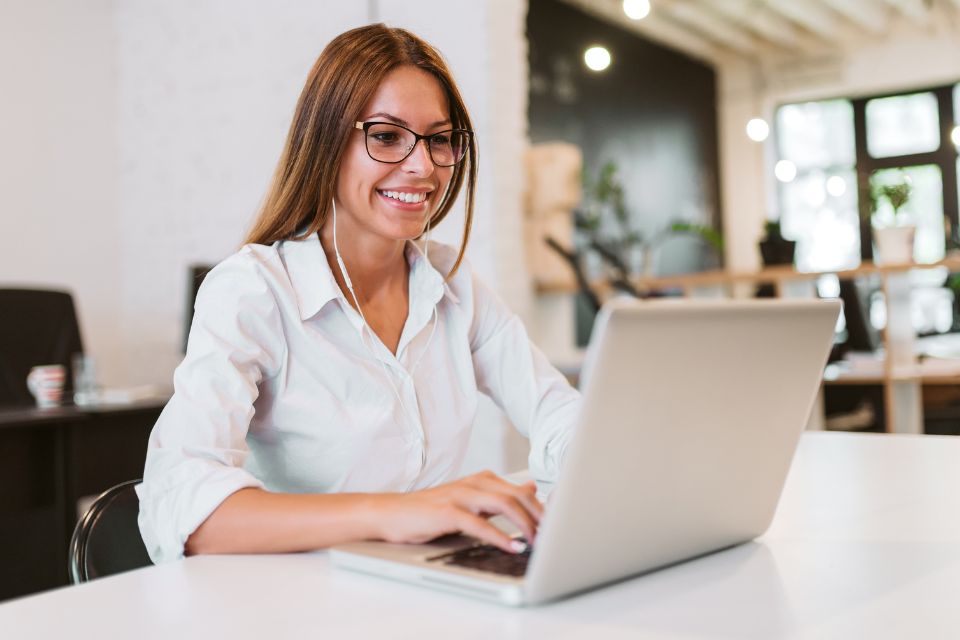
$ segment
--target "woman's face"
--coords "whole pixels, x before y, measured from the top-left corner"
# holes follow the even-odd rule
[[[367,153],[363,130],[354,130],[345,150],[337,182],[338,227],[345,221],[351,234],[370,234],[389,240],[403,240],[415,238],[422,234],[430,214],[434,212],[451,179],[452,167],[435,167],[426,148],[426,141],[418,141],[411,154],[399,164],[388,164],[373,160]],[[441,84],[432,74],[412,66],[400,66],[387,75],[361,114],[360,122],[376,121],[400,124],[421,135],[435,133],[451,128],[448,102]]]

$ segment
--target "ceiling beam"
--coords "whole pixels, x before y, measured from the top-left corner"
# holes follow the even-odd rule
[[[657,11],[661,11],[678,22],[699,32],[702,36],[714,41],[720,45],[747,56],[753,56],[757,54],[759,48],[758,43],[750,33],[705,8],[688,3],[680,2],[664,2],[655,6]]]
[[[729,20],[741,23],[755,35],[781,48],[795,52],[807,49],[813,50],[822,47],[824,42],[801,32],[793,23],[756,0],[726,0],[719,2],[712,0],[700,0],[702,5],[707,5],[715,12],[723,15]]]
[[[849,21],[873,35],[879,35],[886,31],[890,16],[890,7],[879,4],[874,0],[825,0],[833,10],[840,14]]]
[[[767,6],[773,10],[819,37],[828,40],[836,40],[842,37],[840,22],[834,13],[822,6],[809,1],[799,2],[795,0],[767,0]]]
[[[883,0],[886,4],[896,9],[902,15],[910,20],[919,27],[928,27],[931,23],[931,14],[923,0]]]
[[[588,14],[641,35],[645,38],[698,59],[712,65],[716,65],[726,57],[721,49],[706,41],[701,37],[683,28],[672,21],[652,13],[642,20],[636,21],[628,19],[623,12],[621,0],[561,0],[567,4],[575,7]]]

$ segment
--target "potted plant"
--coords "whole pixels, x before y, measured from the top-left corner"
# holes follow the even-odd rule
[[[944,286],[950,291],[953,297],[953,325],[951,331],[956,331],[960,330],[960,273],[952,273],[948,277]]]
[[[765,266],[782,265],[793,265],[795,256],[796,241],[785,239],[782,234],[780,220],[768,220],[764,226],[765,235],[759,244],[762,259]]]
[[[595,181],[584,171],[584,204],[574,213],[577,247],[565,247],[549,235],[543,240],[571,265],[583,296],[595,313],[601,306],[601,296],[593,287],[584,262],[589,255],[597,260],[607,285],[612,291],[637,297],[657,295],[638,286],[638,277],[654,277],[654,253],[664,241],[679,234],[692,236],[701,240],[715,254],[717,262],[722,258],[723,238],[719,231],[708,225],[676,219],[659,231],[645,235],[635,228],[625,202],[625,191],[617,175],[618,169],[615,163],[609,162],[602,166]]]
[[[900,182],[878,185],[872,190],[873,230],[877,262],[883,264],[900,264],[913,262],[915,227],[910,221],[903,209],[910,199],[912,187],[909,177],[905,176]],[[892,214],[882,217],[876,204],[885,199],[889,203]]]

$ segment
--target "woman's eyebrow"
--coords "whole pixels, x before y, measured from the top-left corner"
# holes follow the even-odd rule
[[[383,118],[405,127],[410,128],[409,122],[385,112],[377,112],[364,119],[369,120],[375,118]],[[452,124],[448,118],[443,120],[437,121],[429,124],[427,128],[433,128],[438,126]]]

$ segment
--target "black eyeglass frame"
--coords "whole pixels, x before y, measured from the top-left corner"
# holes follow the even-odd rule
[[[441,164],[436,161],[429,143],[429,139],[438,135],[450,133],[458,133],[466,136],[466,144],[464,148],[469,150],[474,135],[473,131],[465,129],[448,129],[425,135],[419,134],[406,127],[393,122],[375,121],[369,121],[365,122],[357,121],[354,126],[355,129],[362,130],[364,134],[364,143],[368,156],[375,161],[388,164],[398,164],[403,162],[412,154],[418,143],[422,140],[428,141],[425,145],[429,156],[435,166],[445,168],[456,166],[468,155],[466,150],[461,157],[451,164]],[[388,125],[400,128],[412,134],[415,139],[414,144],[410,146],[403,158],[395,161],[387,161],[376,158],[371,154],[368,144],[368,130],[375,125]]]

